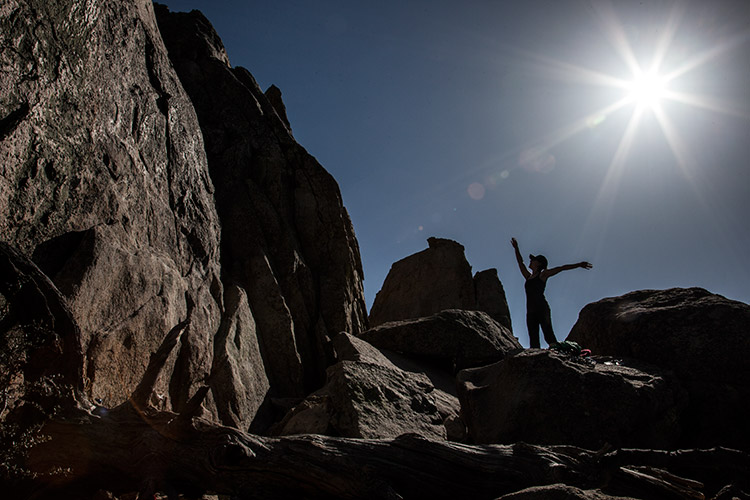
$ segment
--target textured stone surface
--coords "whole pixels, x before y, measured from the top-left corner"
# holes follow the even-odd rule
[[[6,410],[13,411],[21,400],[27,398],[32,384],[49,385],[63,391],[71,388],[80,392],[83,388],[83,355],[80,342],[81,333],[62,295],[34,263],[4,242],[0,243],[0,423],[7,417]]]
[[[240,287],[228,286],[225,292],[225,313],[220,327],[214,339],[214,356],[210,382],[221,423],[245,430],[249,428],[269,389],[269,384],[259,349],[255,322],[248,305],[246,294]]]
[[[619,297],[607,298],[588,305],[583,309],[568,338],[577,342],[598,354],[639,359],[673,371],[688,391],[690,400],[685,422],[686,431],[683,444],[687,446],[710,446],[721,445],[748,448],[750,444],[750,429],[747,425],[746,410],[750,392],[750,305],[728,299],[699,288],[678,289],[635,291]]]
[[[632,497],[627,497],[619,495],[615,496],[609,495],[595,489],[588,489],[584,490],[579,488],[560,483],[550,485],[527,488],[514,493],[507,494],[500,497],[496,500],[636,500]]]
[[[471,441],[477,443],[512,443],[520,441],[536,444],[569,444],[597,450],[606,443],[618,447],[644,447],[667,448],[674,446],[680,435],[679,417],[684,403],[682,389],[673,379],[653,368],[589,362],[580,358],[573,358],[551,351],[531,349],[489,366],[461,371],[458,375],[459,398]]]
[[[429,316],[445,309],[473,309],[476,303],[471,268],[464,255],[464,247],[455,241],[439,238],[428,238],[429,248],[394,263],[374,301],[369,317],[371,326],[376,326],[386,322]]]
[[[291,410],[276,429],[277,434],[286,435],[305,433],[315,433],[340,436],[370,438],[393,438],[405,433],[417,433],[433,439],[444,439],[448,436],[461,435],[462,423],[457,422],[459,405],[456,397],[436,389],[426,374],[400,369],[376,348],[353,336],[343,333],[334,338],[334,345],[339,361],[328,369],[328,380],[326,385]]]
[[[333,339],[336,360],[343,360],[377,364],[389,368],[396,367],[402,371],[426,376],[434,389],[430,390],[430,395],[434,397],[435,403],[444,425],[447,439],[454,441],[463,441],[466,436],[466,428],[460,417],[460,403],[457,396],[455,378],[444,371],[437,365],[407,357],[392,351],[377,348],[361,339],[342,332]]]
[[[261,350],[273,392],[279,396],[302,396],[321,385],[325,379],[326,358],[324,348],[330,334],[345,331],[356,333],[364,329],[367,321],[362,284],[362,272],[358,246],[336,182],[291,136],[279,92],[269,89],[272,104],[246,69],[230,67],[221,42],[208,21],[199,13],[170,13],[160,6],[156,12],[172,62],[195,105],[205,141],[209,167],[216,190],[217,207],[224,233],[221,245],[224,280],[244,288],[255,319]]]
[[[359,337],[379,348],[394,351],[410,356],[438,361],[450,370],[478,366],[498,361],[511,352],[522,348],[517,339],[506,329],[483,312],[460,310],[445,310],[428,317],[385,323],[363,332]]]
[[[510,312],[503,286],[497,274],[497,270],[495,268],[477,272],[473,279],[474,283],[476,303],[475,310],[484,311],[497,322],[512,332],[512,325]]]
[[[510,314],[502,284],[498,278],[496,268],[479,272],[472,278],[471,267],[465,257],[463,245],[451,240],[431,237],[428,241],[429,248],[401,260],[393,264],[384,282],[382,289],[376,295],[369,318],[371,326],[376,326],[387,322],[426,317],[447,309],[479,310],[486,312],[501,325],[512,331]]]
[[[219,228],[201,135],[194,110],[172,69],[149,2],[8,1],[0,9],[0,35],[3,48],[0,58],[0,235],[35,259],[65,294],[81,329],[89,394],[111,404],[121,402],[133,388],[163,333],[185,316],[188,301],[198,306],[181,348],[158,388],[178,408],[207,374],[212,361],[212,337],[219,325],[221,294],[219,275]]]

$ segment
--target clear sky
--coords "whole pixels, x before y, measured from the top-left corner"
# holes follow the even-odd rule
[[[295,138],[338,180],[361,247],[368,308],[393,262],[426,248],[428,236],[451,238],[463,244],[474,271],[497,267],[508,297],[516,336],[527,346],[523,283],[509,239],[517,237],[523,254],[544,253],[552,266],[590,260],[595,268],[565,272],[549,280],[547,291],[558,339],[564,339],[586,303],[640,289],[699,286],[732,299],[750,301],[750,1],[651,1],[327,0],[219,1],[164,0],[172,11],[201,10],[221,35],[233,66],[247,67],[264,90],[273,83],[281,89]]]

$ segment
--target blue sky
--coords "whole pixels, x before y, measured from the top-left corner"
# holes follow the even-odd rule
[[[741,0],[705,2],[563,1],[543,2],[412,0],[405,1],[281,0],[258,2],[172,0],[165,2],[172,11],[202,10],[221,36],[233,65],[248,68],[264,90],[273,83],[281,89],[295,137],[338,180],[361,247],[368,308],[393,262],[427,247],[426,238],[434,236],[459,240],[474,271],[497,267],[508,297],[516,336],[527,346],[523,281],[515,263],[509,238],[516,236],[524,253],[544,253],[552,266],[589,259],[595,266],[591,271],[573,270],[552,278],[546,287],[558,339],[565,337],[585,304],[638,289],[699,286],[733,299],[750,302],[750,18],[750,3]],[[635,95],[638,69],[658,84]]]

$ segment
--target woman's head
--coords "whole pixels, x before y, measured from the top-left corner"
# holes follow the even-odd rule
[[[548,262],[545,256],[541,255],[537,255],[529,254],[530,262],[530,267],[532,271],[543,270],[547,269],[548,265]]]

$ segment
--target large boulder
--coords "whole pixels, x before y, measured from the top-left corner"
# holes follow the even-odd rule
[[[459,406],[456,398],[436,389],[425,374],[400,369],[377,349],[363,341],[345,333],[340,333],[333,341],[339,361],[327,370],[328,380],[325,386],[294,407],[275,428],[274,432],[281,435],[312,433],[361,438],[393,438],[406,433],[416,433],[432,439],[445,439],[455,427]]]
[[[485,367],[466,370],[458,373],[459,398],[471,441],[475,443],[513,443],[519,441],[536,444],[569,444],[591,449],[599,449],[606,443],[618,447],[668,448],[674,446],[680,435],[679,417],[684,403],[682,389],[672,378],[654,368],[624,364],[599,362],[569,356],[552,351],[532,349]]]
[[[428,317],[385,323],[364,332],[359,337],[378,348],[398,352],[411,357],[432,360],[443,364],[451,370],[478,366],[495,362],[503,358],[509,353],[521,349],[521,345],[511,332],[483,312],[453,309],[443,311]]]
[[[3,47],[0,96],[0,236],[36,261],[63,293],[80,328],[87,394],[112,406],[124,400],[134,388],[165,331],[183,319],[189,306],[196,307],[179,352],[173,356],[157,386],[170,407],[179,409],[209,374],[213,353],[212,339],[220,323],[222,295],[219,264],[220,229],[200,130],[195,112],[169,61],[150,2],[8,1],[0,9],[0,43]]]
[[[206,146],[208,165],[215,189],[216,204],[223,231],[221,250],[223,280],[244,288],[255,320],[258,339],[273,393],[276,397],[302,396],[324,384],[327,362],[324,348],[330,334],[345,331],[357,333],[365,329],[367,324],[359,248],[336,181],[292,137],[278,88],[271,88],[265,95],[245,68],[232,68],[220,39],[206,18],[200,12],[170,13],[165,6],[156,6],[157,19],[172,62],[196,109]]]
[[[447,309],[481,310],[486,312],[494,319],[509,330],[512,330],[510,315],[502,284],[498,278],[496,268],[480,272],[473,277],[471,267],[465,257],[463,245],[451,240],[431,237],[428,241],[429,248],[405,258],[393,264],[384,282],[382,289],[376,295],[369,318],[371,326],[377,326],[383,323],[429,316]]]
[[[607,298],[584,307],[568,338],[590,349],[596,354],[639,359],[673,371],[689,393],[689,405],[685,417],[684,446],[711,446],[750,447],[750,428],[747,424],[746,409],[750,394],[750,305],[728,299],[699,288],[677,289],[636,291],[619,297]]]

